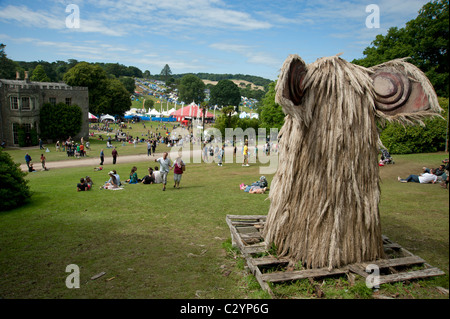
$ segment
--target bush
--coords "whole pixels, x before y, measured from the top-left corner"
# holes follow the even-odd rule
[[[2,182],[2,187],[0,190],[0,211],[6,211],[21,205],[32,195],[28,185],[28,181],[25,180],[26,173],[22,172],[19,164],[14,163],[10,155],[0,148],[0,179]]]
[[[448,110],[448,99],[440,98],[439,100],[440,104],[444,111],[441,115],[445,118],[433,118],[424,120],[425,127],[418,125],[406,126],[396,123],[388,123],[380,135],[380,138],[383,144],[391,154],[399,154],[422,153],[434,152],[446,150],[445,149]]]

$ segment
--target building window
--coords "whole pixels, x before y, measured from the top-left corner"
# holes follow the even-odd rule
[[[49,99],[49,103],[53,105],[54,107],[56,104],[56,98],[54,97],[50,97]]]
[[[72,105],[71,104],[71,98],[66,98],[65,100],[65,104],[68,106]]]
[[[30,98],[28,97],[22,97],[22,110],[31,110]]]
[[[19,97],[15,97],[11,96],[10,99],[10,105],[12,110],[17,110],[19,109],[18,98]]]

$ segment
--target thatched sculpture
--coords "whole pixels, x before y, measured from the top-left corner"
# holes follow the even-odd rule
[[[439,114],[440,110],[434,89],[424,74],[417,68],[403,59],[396,60],[368,69],[350,63],[337,56],[322,58],[307,66],[298,55],[290,55],[284,63],[276,87],[276,102],[281,105],[286,116],[284,125],[279,134],[279,167],[273,179],[269,196],[271,203],[263,235],[267,246],[274,244],[278,250],[278,255],[288,257],[294,265],[300,262],[307,268],[334,268],[357,262],[377,260],[384,257],[378,204],[380,196],[378,162],[377,158],[379,138],[376,123],[380,121],[420,122],[423,117]]]

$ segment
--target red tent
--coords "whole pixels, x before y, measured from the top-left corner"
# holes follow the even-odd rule
[[[203,116],[203,110],[197,105],[193,102],[192,103],[172,113],[171,112],[171,116],[175,117],[179,122],[185,120],[185,117],[190,118],[202,118]],[[214,116],[213,114],[207,111],[206,114],[206,118],[213,118]]]

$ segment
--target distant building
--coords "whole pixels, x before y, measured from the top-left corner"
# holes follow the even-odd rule
[[[1,141],[6,141],[6,145],[11,146],[18,146],[18,130],[21,125],[24,125],[27,134],[34,128],[40,134],[40,119],[39,115],[41,107],[45,103],[57,104],[62,102],[68,105],[78,105],[82,110],[83,121],[80,133],[72,138],[77,139],[81,138],[88,139],[89,133],[88,111],[89,107],[88,87],[73,87],[61,82],[38,82],[30,81],[28,77],[28,72],[25,72],[25,79],[20,81],[18,72],[15,80],[0,79],[0,137]]]

